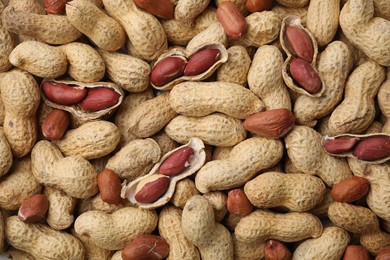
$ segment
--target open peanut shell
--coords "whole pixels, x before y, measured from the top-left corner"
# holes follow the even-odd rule
[[[129,200],[132,204],[136,205],[141,208],[146,209],[154,209],[164,205],[169,202],[174,193],[176,184],[179,181],[195,173],[204,165],[206,158],[205,146],[202,140],[198,138],[191,138],[187,144],[180,146],[164,155],[157,164],[156,163],[149,173],[134,180],[127,184],[125,180],[122,185],[121,197]],[[138,202],[135,198],[136,189],[139,182],[146,178],[150,176],[158,173],[160,165],[172,154],[183,147],[191,147],[194,151],[193,155],[190,159],[190,165],[186,168],[178,175],[170,176],[170,183],[168,188],[164,195],[162,196],[156,201],[152,203],[142,203]]]
[[[192,52],[190,53],[186,51],[186,49],[179,47],[173,48],[167,51],[160,56],[153,65],[151,70],[160,62],[164,59],[168,57],[178,57],[188,61],[191,57],[193,55],[200,51],[207,49],[218,49],[220,52],[220,59],[214,63],[211,67],[202,73],[194,76],[186,76],[184,75],[171,81],[166,84],[161,86],[157,86],[152,83],[151,84],[155,89],[160,90],[170,90],[176,85],[184,81],[200,81],[205,79],[211,76],[216,70],[220,66],[228,60],[228,53],[224,45],[216,43],[214,44],[207,44],[201,45]]]
[[[71,115],[75,123],[79,125],[92,120],[101,119],[106,119],[119,107],[123,100],[124,96],[123,90],[119,86],[114,83],[110,82],[103,82],[85,83],[76,81],[68,80],[64,80],[44,79],[41,84],[41,89],[44,82],[63,83],[74,87],[78,89],[82,89],[86,88],[90,89],[97,88],[108,88],[114,91],[119,94],[118,102],[114,105],[107,108],[96,111],[87,111],[82,108],[77,104],[73,105],[65,105],[56,103],[50,100],[45,96],[44,91],[41,91],[44,102],[49,106],[54,108],[63,110],[68,111]]]
[[[373,160],[367,160],[360,158],[353,153],[356,149],[357,145],[363,141],[374,138],[381,138],[388,139],[388,147],[390,148],[390,135],[382,133],[375,133],[371,134],[365,134],[361,135],[355,134],[343,134],[335,136],[329,137],[331,136],[324,136],[322,139],[322,145],[326,153],[338,157],[349,157],[357,159],[363,161],[367,164],[380,164],[385,162],[390,159],[390,149],[387,151],[389,152],[383,151],[383,153],[388,155],[379,159]],[[339,152],[331,152],[330,149],[325,146],[330,144],[328,143],[335,140],[340,140],[340,138],[348,139],[350,143],[351,149]],[[369,153],[375,153],[380,154],[379,150],[375,151],[370,150]],[[342,145],[334,143],[333,146],[337,146],[341,147]],[[342,142],[345,143],[347,142]]]
[[[288,16],[283,19],[281,27],[280,38],[280,43],[283,49],[287,53],[287,58],[284,63],[282,69],[282,74],[285,84],[291,89],[296,92],[300,94],[309,96],[314,97],[320,97],[323,93],[325,89],[324,83],[322,79],[321,80],[322,85],[320,91],[313,94],[310,93],[300,86],[298,84],[291,76],[289,72],[289,68],[292,60],[296,58],[290,44],[286,36],[286,31],[288,26],[293,26],[298,28],[305,32],[309,37],[311,41],[313,48],[313,57],[310,65],[319,76],[321,78],[316,68],[316,64],[318,52],[318,46],[317,42],[314,37],[309,30],[302,26],[300,18],[296,16]]]

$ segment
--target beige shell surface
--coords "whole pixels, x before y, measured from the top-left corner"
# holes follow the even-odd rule
[[[125,181],[122,185],[121,196],[122,198],[126,198],[132,203],[144,209],[153,209],[162,206],[168,202],[171,198],[175,190],[176,182],[189,176],[193,174],[201,168],[205,162],[206,157],[205,148],[203,143],[201,139],[196,138],[192,138],[188,143],[175,149],[170,152],[166,154],[161,158],[159,163],[154,166],[149,173],[144,176],[140,177],[129,183]],[[170,177],[170,182],[169,187],[165,194],[160,198],[156,201],[152,203],[142,203],[138,202],[135,198],[135,191],[138,183],[144,179],[154,174],[158,173],[159,168],[163,161],[169,157],[173,153],[179,149],[185,147],[191,147],[194,151],[194,155],[190,159],[190,165],[178,175]]]
[[[296,84],[288,72],[289,68],[289,65],[294,57],[291,51],[289,46],[288,41],[285,37],[285,32],[288,26],[293,26],[297,27],[305,32],[310,38],[314,49],[313,52],[313,58],[311,64],[313,69],[318,73],[316,65],[317,58],[318,52],[318,46],[316,41],[314,37],[309,30],[302,26],[301,22],[299,17],[295,16],[288,16],[283,19],[280,33],[279,38],[282,48],[286,52],[288,56],[283,65],[282,74],[284,80],[287,86],[294,91],[300,94],[309,96],[314,97],[321,97],[325,90],[325,85],[320,75],[322,86],[320,91],[314,94],[311,94],[301,87]]]
[[[105,109],[93,112],[86,111],[79,106],[75,105],[68,106],[55,103],[51,101],[44,95],[43,91],[41,91],[44,102],[49,106],[54,108],[63,110],[67,111],[72,114],[77,122],[81,124],[91,120],[102,119],[109,117],[121,104],[124,98],[124,94],[123,90],[119,86],[114,83],[110,82],[105,82],[85,83],[76,81],[64,80],[46,79],[42,81],[41,88],[43,83],[44,82],[48,81],[56,83],[63,83],[74,87],[79,89],[88,88],[95,88],[104,87],[113,90],[120,95],[118,102],[114,105]]]
[[[0,72],[3,72],[9,70],[12,66],[12,64],[10,63],[8,58],[10,54],[16,45],[14,37],[11,34],[3,25],[1,19],[1,14],[2,10],[0,10]]]
[[[223,44],[211,44],[207,43],[199,46],[190,53],[185,50],[184,48],[178,47],[169,50],[161,55],[157,60],[152,67],[152,71],[155,66],[165,58],[170,57],[178,57],[184,60],[190,60],[191,56],[200,51],[207,49],[218,49],[220,52],[220,59],[214,63],[211,67],[204,72],[194,76],[182,76],[178,78],[173,80],[166,84],[162,86],[155,86],[152,82],[151,84],[155,89],[160,90],[170,90],[176,85],[182,82],[187,81],[200,81],[205,79],[211,76],[214,72],[220,66],[228,60],[228,52]]]
[[[350,138],[359,138],[359,141],[370,139],[372,137],[379,137],[390,138],[390,134],[382,133],[373,133],[371,134],[360,134],[362,135],[354,134],[343,134],[335,136],[329,136],[327,135],[322,138],[322,145],[324,145],[327,141],[331,141],[340,138],[345,138],[343,137]],[[349,157],[354,158],[365,163],[366,164],[381,164],[389,160],[390,160],[390,155],[384,158],[372,161],[359,160],[357,157],[352,154],[352,151],[338,154],[328,152],[324,149],[325,152],[333,156],[340,157]]]
[[[206,44],[221,44],[225,46],[227,48],[229,44],[228,41],[228,37],[224,30],[222,26],[219,22],[214,22],[206,29],[200,32],[192,38],[185,48],[188,53],[192,53],[201,46],[203,46]]]

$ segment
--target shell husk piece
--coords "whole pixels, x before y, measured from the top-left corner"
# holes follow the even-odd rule
[[[390,134],[382,133],[372,133],[370,134],[343,134],[334,136],[330,136],[326,135],[323,137],[321,141],[322,145],[324,145],[326,141],[331,140],[335,140],[335,139],[343,137],[356,138],[356,137],[360,139],[359,141],[365,140],[370,138],[373,137],[385,137],[390,139]],[[370,161],[362,160],[358,158],[352,154],[352,151],[344,153],[337,154],[328,152],[324,149],[325,152],[330,155],[337,157],[348,157],[356,159],[359,161],[363,162],[366,164],[381,164],[389,160],[390,160],[390,155],[384,158],[378,160]]]
[[[288,72],[291,61],[295,58],[294,54],[291,52],[290,47],[288,41],[285,36],[285,31],[289,25],[297,27],[302,30],[308,35],[311,40],[313,47],[313,58],[311,64],[312,68],[316,71],[316,73],[320,76],[316,67],[316,64],[318,52],[318,46],[317,42],[314,37],[309,30],[302,26],[300,18],[296,16],[288,16],[283,19],[281,27],[280,38],[280,42],[283,49],[287,54],[287,58],[284,63],[282,69],[282,75],[286,85],[292,90],[302,95],[306,95],[312,97],[321,97],[325,90],[325,85],[322,79],[321,80],[322,86],[320,91],[314,94],[311,94],[301,87],[296,84]]]
[[[202,140],[198,138],[191,138],[188,143],[177,148],[169,152],[162,157],[158,163],[154,165],[154,166],[149,173],[132,181],[128,185],[125,180],[122,185],[121,196],[122,198],[127,199],[133,204],[143,209],[154,209],[162,206],[169,202],[174,193],[176,184],[179,181],[193,174],[201,168],[204,164],[206,160],[205,146]],[[192,157],[190,165],[178,175],[170,176],[170,183],[166,193],[156,201],[152,203],[142,203],[138,202],[135,198],[135,194],[136,188],[139,182],[148,177],[154,174],[158,174],[159,167],[171,154],[184,147],[190,147],[194,149],[194,154]]]
[[[119,107],[122,102],[124,98],[124,92],[121,87],[111,82],[102,82],[86,83],[75,81],[68,80],[64,80],[44,79],[41,84],[41,89],[43,82],[49,81],[56,83],[62,83],[73,86],[80,89],[87,88],[92,88],[103,87],[111,89],[118,93],[120,96],[118,102],[113,106],[98,111],[92,112],[86,111],[78,105],[73,105],[69,106],[58,104],[49,100],[41,90],[44,103],[51,107],[67,111],[72,115],[74,119],[78,124],[82,124],[86,122],[98,119],[103,119],[107,118]]]
[[[228,52],[223,44],[203,44],[196,48],[193,52],[189,53],[186,49],[179,47],[173,48],[167,51],[161,55],[157,60],[152,67],[152,71],[159,62],[168,57],[179,57],[183,59],[183,60],[187,60],[193,55],[200,51],[207,49],[218,49],[220,52],[220,59],[214,63],[211,67],[204,72],[194,76],[182,76],[173,80],[166,84],[162,86],[155,86],[152,82],[151,84],[155,89],[160,90],[170,90],[176,85],[182,82],[187,81],[200,81],[205,79],[211,76],[217,69],[220,66],[228,60]]]

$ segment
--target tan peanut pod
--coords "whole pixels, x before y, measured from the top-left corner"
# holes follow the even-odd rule
[[[218,68],[217,73],[217,81],[224,82],[228,82],[238,84],[246,87],[247,80],[247,76],[251,65],[251,59],[246,49],[242,46],[232,46],[227,50],[228,54],[228,60]]]
[[[157,133],[165,127],[177,114],[171,106],[170,101],[170,96],[169,92],[166,92],[156,97],[146,101],[136,107],[130,117],[128,117],[129,122],[128,125],[128,131],[141,138],[146,138],[151,136]]]
[[[194,37],[199,33],[205,30],[212,24],[217,21],[216,13],[216,9],[211,7],[207,7],[199,16],[195,18],[193,27],[186,27],[182,25],[180,21],[173,19],[169,20],[165,20],[161,22],[167,37],[168,41],[173,44],[183,46],[187,45],[193,37]]]
[[[234,232],[235,229],[238,223],[244,216],[245,215],[240,215],[229,212],[226,215],[224,220],[223,221],[224,226],[227,227],[230,231]],[[233,235],[233,239],[236,240],[234,234]]]
[[[88,160],[102,157],[114,151],[120,140],[120,133],[118,128],[111,122],[100,120],[96,120],[84,124],[75,129],[66,132],[62,139],[54,142],[65,156],[80,156]]]
[[[300,244],[295,250],[293,254],[292,259],[296,260],[301,259],[322,259],[326,260],[341,259],[345,249],[348,245],[350,241],[350,236],[347,231],[341,228],[337,227],[326,227],[321,236],[317,238],[313,239],[309,239]]]
[[[159,233],[165,240],[169,245],[169,254],[166,260],[178,260],[182,259],[191,260],[200,260],[198,249],[185,237],[182,228],[182,210],[174,207],[165,205],[159,215],[158,229]]]
[[[271,11],[264,11],[260,12],[256,12],[248,15],[245,19],[247,23],[248,27],[247,33],[237,42],[242,45],[246,47],[247,46],[252,46],[259,47],[266,44],[270,43],[278,37],[281,26],[281,21],[277,15]]]
[[[147,100],[152,99],[154,96],[151,88],[147,88],[147,89],[141,92],[137,93],[132,93],[124,98],[121,105],[118,110],[115,117],[115,125],[119,128],[121,135],[121,140],[119,146],[122,147],[127,143],[133,140],[138,139],[133,133],[129,131],[128,125],[132,122],[127,119],[131,117],[136,107],[140,105]]]
[[[13,157],[11,148],[4,134],[3,127],[0,127],[0,173],[0,177],[6,174],[7,174],[11,167],[13,162]]]
[[[77,205],[76,210],[78,215],[88,211],[99,211],[104,212],[109,214],[114,212],[123,207],[124,207],[124,203],[118,204],[120,205],[110,204],[105,202],[101,199],[100,194],[101,193],[99,193],[95,195],[95,196],[81,200],[79,204]]]
[[[193,136],[187,143],[169,152],[161,157],[160,159],[146,175],[139,177],[127,184],[127,180],[122,184],[121,197],[130,201],[132,204],[144,209],[152,209],[160,207],[169,202],[174,193],[177,182],[192,175],[200,169],[204,165],[206,158],[205,147],[203,141]],[[164,193],[152,202],[144,202],[137,199],[138,192],[139,184],[148,185],[142,182],[145,180],[149,180],[155,176],[164,175],[160,173],[160,167],[166,159],[171,158],[169,157],[182,148],[191,148],[193,152],[192,156],[190,156],[186,162],[188,166],[175,174],[169,175],[169,181]],[[144,191],[147,195],[148,190]]]
[[[46,220],[49,226],[57,230],[63,230],[69,227],[73,224],[74,220],[73,214],[76,204],[77,200],[74,198],[68,195],[62,191],[54,188],[49,187],[45,187],[44,194],[49,201],[49,208],[46,216]]]
[[[107,51],[100,49],[98,51],[105,63],[106,67],[106,73],[108,78],[120,86],[127,91],[132,92],[141,92],[147,89],[149,85],[149,77],[151,70],[150,65],[142,60],[129,55],[123,54],[117,52],[113,52]]]
[[[68,68],[67,73],[76,81],[84,82],[88,83],[92,82],[96,82],[100,80],[104,77],[105,71],[105,64],[103,60],[97,51],[92,47],[86,44],[77,42],[73,42],[60,46],[61,50],[65,53],[68,61]]]
[[[147,139],[138,139],[131,141],[124,146],[107,161],[106,168],[111,170],[115,172],[121,179],[125,179],[132,180],[144,175],[150,171],[154,164],[160,160],[161,154],[161,150],[158,144],[153,139],[149,138]]]
[[[196,188],[194,181],[193,182],[190,178],[186,178],[181,180],[176,183],[175,191],[171,199],[170,200],[171,203],[177,207],[183,209],[188,199],[195,195],[199,195],[200,193]]]
[[[118,97],[115,104],[108,107],[92,111],[85,109],[81,106],[82,101],[76,104],[70,105],[64,105],[50,100],[43,90],[42,93],[42,97],[45,103],[51,107],[62,110],[68,111],[71,115],[72,121],[76,126],[80,126],[80,125],[93,120],[100,119],[105,119],[115,112],[122,102],[124,98],[124,93],[121,87],[111,82],[101,82],[87,83],[78,81],[68,80],[62,80],[44,79],[41,83],[41,91],[43,88],[43,84],[47,82],[50,84],[66,84],[68,87],[78,89],[84,89],[88,91],[94,89],[100,89],[98,88],[107,89],[113,91]],[[47,93],[53,95],[54,90],[50,91],[50,87]],[[89,105],[93,105],[91,101],[89,101]],[[87,97],[82,100],[87,99],[88,95],[87,93]]]
[[[379,231],[379,222],[377,217],[374,212],[367,208],[346,203],[340,202],[333,202],[329,207],[328,212],[328,216],[331,221],[336,225],[350,232],[363,234],[367,233],[371,233]]]
[[[285,108],[291,110],[291,101],[289,93],[284,83],[281,73],[284,60],[281,52],[276,47],[267,45],[258,48],[253,58],[248,74],[248,81],[249,89],[255,93],[264,103],[267,110],[282,108]]]
[[[7,210],[16,210],[20,207],[24,200],[33,195],[41,192],[42,187],[35,178],[32,173],[31,166],[31,160],[29,156],[26,156],[19,160],[14,161],[14,167],[9,174],[1,179],[0,184],[0,190],[2,191],[0,194],[0,208]]]
[[[235,229],[235,235],[238,240],[247,243],[256,242],[263,242],[269,239],[274,239],[285,242],[295,242],[303,239],[312,237],[315,238],[319,237],[322,233],[323,228],[320,219],[309,213],[302,213],[294,212],[281,214],[268,211],[260,210],[259,209],[254,211],[240,220]]]
[[[104,249],[111,250],[118,250],[124,248],[131,240],[140,235],[151,233],[157,226],[158,217],[155,211],[142,209],[131,207],[124,207],[111,214],[98,211],[89,211],[82,214],[75,219],[74,228],[76,233],[80,235],[87,235],[91,240],[91,242]]]
[[[244,187],[244,190],[250,202],[255,206],[259,208],[266,208],[281,207],[286,208],[291,211],[303,212],[309,210],[322,201],[325,190],[325,186],[321,179],[316,177],[304,174],[287,174],[273,171],[275,172],[269,172],[263,173],[246,183]]]
[[[374,99],[382,83],[385,79],[385,69],[373,61],[367,61],[356,68],[350,75],[346,83],[344,96],[344,100],[334,109],[328,122],[328,126],[331,131],[332,135],[336,135],[344,133],[358,134],[364,132],[373,121],[375,116],[375,108]]]
[[[47,14],[41,2],[37,0],[9,0],[8,5],[6,6],[11,6],[15,8],[16,11],[19,11],[43,15]],[[36,37],[23,35],[19,34],[18,37],[19,42],[22,42],[31,40],[35,41],[39,41]]]
[[[320,47],[326,46],[327,44],[331,42],[337,31],[340,11],[340,0],[330,1],[310,0],[307,16],[306,26],[308,30],[312,33]]]
[[[253,137],[243,141],[234,147],[227,159],[211,161],[205,164],[198,172],[195,179],[195,183],[198,190],[203,193],[215,190],[225,190],[239,187],[252,178],[261,170],[274,165],[282,158],[283,152],[283,146],[281,141],[257,137]]]
[[[92,260],[110,260],[112,255],[113,255],[114,251],[109,250],[101,248],[94,244],[88,236],[84,235],[80,235],[75,232],[74,228],[72,228],[71,233],[74,236],[83,244],[85,251],[85,259]]]
[[[249,243],[246,243],[238,240],[234,234],[231,236],[233,237],[234,251],[234,259],[239,260],[254,260],[263,259],[265,258],[264,254],[264,250],[266,243],[258,243],[257,241]]]
[[[96,159],[90,160],[91,163],[94,168],[95,168],[96,172],[100,172],[104,170],[106,167],[107,161],[112,157],[109,155],[107,155]]]
[[[17,260],[35,260],[35,258],[30,254],[26,252],[10,247],[5,251],[5,255],[9,257],[10,259]]]
[[[379,106],[382,113],[386,118],[386,123],[383,127],[382,132],[390,134],[390,112],[389,99],[388,101],[390,94],[390,70],[388,67],[387,70],[387,74],[386,79],[382,84],[379,89],[377,96]]]
[[[12,64],[17,67],[23,70],[27,71],[36,76],[44,78],[55,78],[60,76],[66,73],[67,69],[67,62],[65,53],[61,49],[57,47],[51,46],[45,43],[34,41],[26,41],[21,43],[14,48],[10,54],[9,59]]]
[[[311,213],[315,215],[320,218],[324,218],[327,217],[328,213],[328,209],[333,200],[331,196],[331,189],[327,188],[325,191],[322,201],[313,208],[309,210],[309,213]]]
[[[193,20],[206,9],[210,2],[210,0],[198,0],[194,1],[188,0],[178,0],[177,4],[174,11],[175,19],[179,21],[183,26],[187,27],[191,27],[193,24]]]
[[[5,222],[2,214],[0,211],[0,253],[2,253],[4,251],[5,247],[5,227],[4,229]]]
[[[285,6],[280,5],[276,5],[270,10],[273,12],[277,15],[281,21],[287,16],[289,16],[291,15],[299,17],[303,26],[304,24],[305,26],[306,22],[308,9],[306,8],[293,8]]]
[[[36,113],[40,100],[40,93],[38,85],[33,76],[27,72],[15,69],[5,74],[0,84],[1,97],[3,101],[5,109],[4,127],[3,128],[5,136],[6,137],[11,148],[12,152],[15,157],[21,157],[29,153],[36,142],[37,136]]]
[[[14,38],[11,34],[3,25],[2,21],[0,20],[0,72],[3,72],[9,70],[12,66],[12,65],[9,60],[9,56],[12,51],[15,47],[16,43]],[[0,9],[0,18],[1,18],[2,9],[1,11]]]
[[[71,24],[90,39],[98,47],[104,50],[115,51],[121,48],[125,43],[126,35],[120,24],[106,14],[94,4],[86,0],[72,0],[71,3],[66,4],[66,14]]]
[[[205,198],[199,195],[195,195],[188,200],[182,212],[182,227],[185,237],[195,245],[199,250],[202,259],[207,260],[216,260],[220,259],[227,260],[233,260],[233,242],[230,233],[223,225],[216,222],[215,221],[214,213],[212,207]]]
[[[162,26],[156,17],[137,8],[133,1],[115,0],[103,0],[103,3],[108,14],[115,19],[121,24],[130,40],[132,45],[144,60],[153,60],[159,56],[163,51],[167,49],[167,39],[164,30]]]
[[[316,128],[319,133],[324,136],[327,135],[331,136],[331,132],[328,126],[328,122],[331,115],[332,114],[328,114],[328,115],[322,118],[321,118],[317,121]]]
[[[351,42],[354,45],[360,50],[366,54],[369,58],[383,66],[390,66],[390,50],[386,47],[390,39],[390,34],[383,34],[382,32],[390,30],[390,22],[387,20],[380,17],[374,17],[374,7],[373,0],[366,1],[364,0],[353,0],[347,2],[343,7],[340,13],[340,18],[339,20],[342,31]]]
[[[179,144],[168,136],[165,131],[161,131],[159,132],[151,137],[151,138],[157,142],[161,150],[161,154],[165,154],[179,146]]]
[[[225,147],[217,146],[219,147],[215,147],[214,152],[213,150],[212,160],[220,160],[227,159],[229,157],[230,153],[233,148],[233,146],[229,147]]]
[[[202,117],[189,117],[181,115],[177,116],[170,121],[164,129],[168,136],[179,143],[186,143],[193,137],[199,138],[206,144],[218,146],[232,146],[238,144],[246,138],[246,130],[244,129],[240,120],[220,113],[215,113]]]
[[[189,53],[193,53],[202,46],[213,44],[220,44],[224,46],[226,48],[228,45],[228,37],[224,30],[222,26],[219,22],[214,22],[208,27],[204,30],[200,32],[191,39],[188,43],[186,47],[186,51]]]
[[[37,143],[31,152],[31,158],[32,172],[39,183],[59,189],[71,196],[77,198],[85,198],[90,197],[97,193],[98,189],[97,182],[97,174],[92,165],[87,160],[80,156],[72,156],[64,157],[56,146],[48,141],[42,140]]]
[[[294,114],[296,117],[298,123],[310,126],[314,126],[317,122],[317,119],[321,118],[329,114],[335,108],[342,98],[346,80],[353,65],[352,57],[347,45],[339,41],[332,41],[320,55],[318,61],[318,72],[325,85],[325,89],[321,97],[313,97],[302,95],[298,97],[294,104]]]
[[[85,251],[83,246],[80,241],[73,236],[67,233],[61,231],[57,231],[44,224],[27,224],[19,220],[17,216],[11,216],[6,219],[5,231],[7,240],[13,247],[20,250],[29,252],[31,254],[37,259],[49,260],[50,259],[81,259],[84,257]]]
[[[287,150],[287,154],[296,168],[306,174],[315,175],[319,177],[330,187],[352,175],[348,165],[347,162],[344,158],[336,158],[326,153],[322,147],[321,140],[322,136],[312,128],[305,126],[295,126],[284,139]],[[310,151],[310,153],[304,152],[306,151]]]
[[[220,43],[210,43],[206,42],[202,45],[197,45],[189,51],[186,49],[180,47],[172,48],[161,55],[152,66],[152,72],[157,65],[158,67],[158,63],[163,62],[166,58],[173,57],[178,58],[186,62],[191,59],[192,56],[201,51],[208,49],[215,49],[219,51],[218,60],[213,63],[207,70],[196,75],[183,75],[177,78],[172,80],[165,84],[160,86],[156,85],[151,82],[151,84],[155,89],[160,90],[170,90],[176,85],[184,81],[201,81],[208,78],[213,74],[216,69],[228,60],[228,53],[224,45]]]
[[[362,52],[354,46],[341,30],[340,29],[338,33],[336,39],[345,43],[348,47],[352,55],[353,59],[354,66],[357,66],[364,62],[364,60],[368,59],[368,57]]]
[[[375,255],[379,253],[381,250],[386,248],[390,246],[390,234],[382,231],[378,231],[380,232],[376,232],[364,234],[360,237],[360,244],[364,246],[370,252]]]
[[[4,122],[5,114],[5,109],[3,100],[0,97],[0,126],[3,126]],[[0,86],[1,84],[1,80],[3,79],[6,74],[7,73],[0,72]]]
[[[21,11],[17,11],[15,7],[9,6],[4,9],[2,14],[3,24],[6,29],[11,32],[20,35],[33,36],[48,44],[65,44],[74,41],[80,37],[81,33],[71,24],[66,16],[58,15],[44,15]]]
[[[170,92],[170,103],[173,109],[179,114],[198,117],[208,115],[214,112],[220,112],[238,119],[244,119],[249,115],[264,110],[264,103],[249,90],[237,84],[221,82],[184,82],[175,86]]]
[[[390,20],[390,5],[388,1],[384,0],[373,0],[374,8],[374,16],[377,17],[381,17],[385,19]]]
[[[214,191],[203,194],[203,196],[209,203],[213,208],[214,212],[215,220],[217,222],[221,222],[224,218],[227,212],[228,212],[227,207],[227,196],[225,193],[218,191]]]
[[[288,7],[295,8],[304,7],[309,4],[309,0],[275,0],[280,4]]]

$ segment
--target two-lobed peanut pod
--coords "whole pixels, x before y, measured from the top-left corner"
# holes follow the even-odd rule
[[[281,207],[286,208],[291,211],[305,212],[311,209],[322,201],[325,190],[325,186],[321,179],[317,178],[317,177],[304,174],[286,174],[278,172],[266,172],[247,182],[244,187],[245,194],[253,205],[259,208],[266,208]]]

